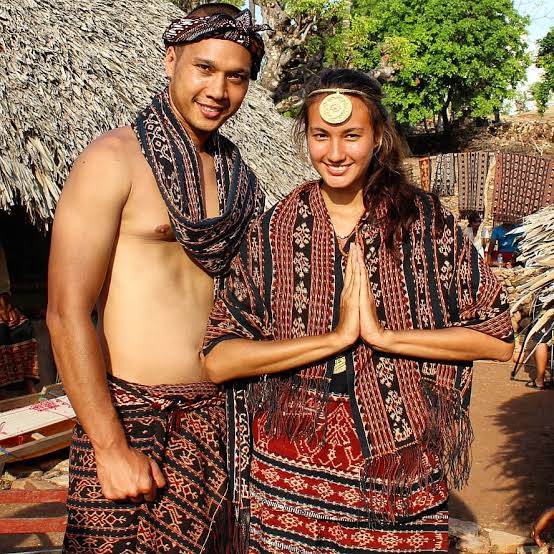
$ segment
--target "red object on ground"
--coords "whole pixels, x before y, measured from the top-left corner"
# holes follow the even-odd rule
[[[57,517],[15,518],[4,518],[0,519],[0,535],[5,534],[24,534],[33,533],[64,532],[67,521],[67,516],[59,516]],[[67,498],[67,490],[47,490],[41,491],[8,490],[4,491],[0,491],[0,504],[30,504],[53,503],[65,503]]]

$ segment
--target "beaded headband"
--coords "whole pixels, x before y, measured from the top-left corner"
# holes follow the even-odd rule
[[[351,101],[347,94],[355,95],[370,99],[367,94],[359,90],[342,88],[325,88],[315,90],[309,93],[308,97],[323,93],[330,93],[321,102],[319,108],[319,112],[322,119],[329,124],[340,124],[347,120],[352,113],[353,106]]]

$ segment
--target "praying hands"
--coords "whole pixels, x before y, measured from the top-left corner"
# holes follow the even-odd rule
[[[358,244],[352,243],[345,271],[343,291],[341,295],[341,315],[335,332],[344,337],[344,341],[348,344],[352,344],[360,338],[367,344],[378,349],[385,346],[386,332],[378,318],[374,295],[371,290],[367,270],[363,261],[361,250]]]

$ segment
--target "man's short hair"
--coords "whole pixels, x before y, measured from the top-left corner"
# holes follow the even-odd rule
[[[232,4],[220,2],[210,3],[202,4],[198,6],[188,13],[186,17],[202,17],[214,15],[219,14],[223,14],[228,15],[233,17],[237,15],[240,11],[240,9]]]

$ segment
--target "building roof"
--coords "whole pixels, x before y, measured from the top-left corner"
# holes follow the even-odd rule
[[[164,84],[162,32],[170,20],[183,14],[176,6],[165,0],[91,0],[84,2],[64,0],[0,0],[0,187],[0,209],[7,210],[16,203],[23,203],[33,223],[48,226],[65,179],[74,160],[89,142],[110,128],[130,124],[135,115]],[[223,132],[238,144],[245,159],[257,173],[272,203],[310,174],[309,165],[301,160],[292,146],[289,120],[276,112],[270,99],[261,87],[253,83],[241,110],[224,128]]]

